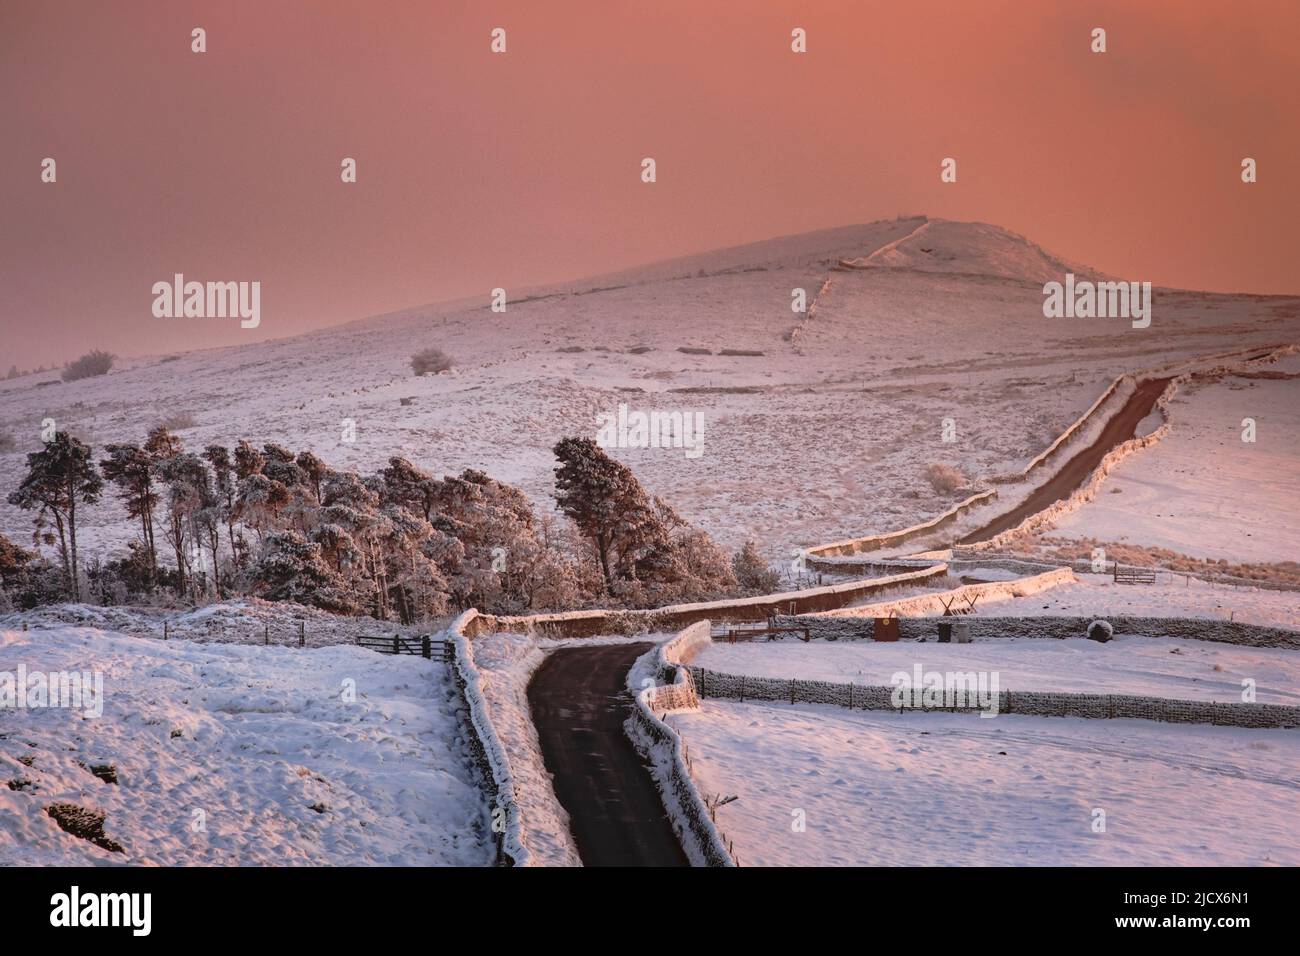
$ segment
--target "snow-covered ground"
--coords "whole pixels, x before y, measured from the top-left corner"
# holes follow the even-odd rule
[[[70,626],[57,630],[0,631],[0,671],[97,671],[103,674],[104,704],[102,717],[62,708],[0,710],[0,829],[0,865],[162,864],[299,865],[488,865],[492,857],[486,801],[470,770],[462,700],[444,664],[415,657],[392,657],[348,646],[304,649],[156,640]],[[48,805],[66,802],[105,812],[104,832],[126,850],[114,854],[62,831],[44,811]],[[117,784],[103,782],[87,768],[107,764],[116,767]]]
[[[1300,361],[1300,356],[1289,356],[1262,370],[1262,374],[1294,376],[1286,378],[1227,377],[1215,383],[1194,382],[1180,387],[1171,404],[1172,429],[1158,444],[1123,461],[1107,478],[1102,493],[1079,510],[1060,519],[1053,535],[1161,547],[1194,557],[1246,562],[1300,561]],[[1247,418],[1255,421],[1254,442],[1242,441]]]
[[[885,714],[824,707],[706,702],[698,712],[679,712],[668,718],[689,746],[694,778],[704,794],[740,796],[717,811],[718,825],[733,842],[742,865],[1300,865],[1300,829],[1295,826],[1295,804],[1300,785],[1300,735],[1287,730],[1250,730],[1125,720],[1090,720],[1002,716],[992,720],[954,714]],[[1104,811],[1104,832],[1095,831],[1100,811]]]
[[[962,644],[910,641],[876,643],[871,641],[713,643],[691,663],[731,674],[889,686],[893,674],[921,665],[924,671],[997,673],[999,690],[1129,694],[1230,702],[1241,701],[1242,679],[1255,680],[1259,702],[1300,705],[1300,651],[1249,647],[1210,642],[1119,635],[1107,645],[1085,639],[1005,638]]]
[[[1032,595],[986,604],[977,604],[974,613],[989,616],[1034,616],[1045,615],[1202,617],[1300,629],[1300,592],[1228,585],[1161,571],[1153,585],[1116,584],[1109,575],[1076,573],[1076,581]]]
[[[962,495],[938,495],[921,476],[929,462],[953,464],[971,479],[1021,468],[1094,401],[1116,374],[1181,357],[1300,339],[1300,299],[1157,290],[1151,328],[1141,331],[1115,320],[1052,320],[1042,317],[1042,267],[1066,268],[1024,239],[985,225],[932,221],[920,242],[899,245],[887,266],[837,272],[839,259],[859,259],[917,229],[921,218],[840,228],[764,242],[527,293],[512,288],[506,313],[490,312],[487,299],[415,308],[300,337],[241,347],[124,360],[107,376],[63,384],[53,372],[0,383],[0,433],[13,438],[14,450],[0,453],[0,490],[13,489],[46,417],[95,443],[143,440],[147,428],[174,414],[190,413],[198,424],[178,430],[189,448],[248,439],[313,450],[333,466],[374,471],[398,454],[439,475],[474,467],[521,486],[547,512],[553,507],[553,445],[564,435],[595,435],[596,417],[626,402],[634,410],[701,411],[705,414],[704,454],[689,460],[677,449],[613,449],[650,487],[730,549],[753,536],[768,556],[788,561],[791,549],[906,526],[942,513]],[[119,552],[136,529],[111,493],[83,512],[79,538],[84,554]],[[410,374],[409,355],[426,345],[442,348],[458,360],[455,372],[422,378]],[[21,542],[29,537],[30,515],[5,504],[0,493],[0,531]],[[791,313],[791,289],[818,297],[812,318]],[[356,442],[341,441],[345,419],[356,423]],[[943,442],[944,419],[952,419],[954,442]],[[1271,423],[1261,421],[1261,442],[1269,442]],[[762,352],[758,355],[721,355],[723,349]]]
[[[408,627],[363,616],[345,617],[299,604],[246,598],[223,601],[188,610],[143,606],[102,606],[82,604],[56,604],[0,616],[0,629],[87,627],[139,636],[179,638],[195,641],[298,646],[300,637],[307,648],[355,643],[358,636],[391,636],[396,633],[414,636],[441,631],[441,622],[431,621]]]

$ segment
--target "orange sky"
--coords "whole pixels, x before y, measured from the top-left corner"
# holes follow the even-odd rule
[[[688,252],[904,213],[990,221],[1022,233],[1058,254],[1137,281],[1229,291],[1299,292],[1295,231],[1300,205],[1300,3],[1279,2],[1050,2],[1046,0],[721,2],[698,0],[327,2],[316,0],[103,3],[3,1],[0,14],[0,369],[63,361],[95,346],[130,355],[275,337],[425,302],[585,275]],[[237,321],[154,319],[150,286],[178,271],[193,279],[262,281],[262,327],[241,331]],[[1109,53],[1089,53],[1091,27],[1107,27]],[[359,183],[339,182],[341,157],[358,158]],[[958,184],[939,182],[941,157],[958,158]],[[1241,157],[1259,160],[1259,183],[1240,183]],[[791,27],[808,29],[808,54],[789,52]],[[507,28],[508,53],[489,53],[489,30]],[[639,182],[641,157],[656,157],[659,182]],[[208,53],[189,52],[192,27],[208,29]],[[58,184],[38,181],[43,157],[58,160]]]

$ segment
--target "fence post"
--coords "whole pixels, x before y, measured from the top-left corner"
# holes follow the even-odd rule
[[[400,636],[396,633],[393,638],[393,651],[394,655],[400,655]]]
[[[305,647],[305,622],[301,620],[299,622],[299,647]]]
[[[169,627],[168,622],[164,621],[164,641],[168,640],[169,634]],[[26,625],[24,625],[24,630],[26,630]]]
[[[431,659],[431,642],[430,638],[427,634],[422,636],[421,642],[422,644],[422,654],[425,659]]]
[[[795,679],[791,677],[790,684],[790,699],[792,706],[795,702]]]
[[[269,623],[264,626],[264,644],[269,645]]]

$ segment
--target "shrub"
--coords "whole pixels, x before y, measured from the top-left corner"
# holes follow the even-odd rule
[[[760,553],[754,540],[746,540],[741,549],[732,556],[732,570],[739,584],[748,593],[771,593],[777,589],[779,582],[779,575],[770,568]]]
[[[1088,626],[1087,633],[1087,639],[1101,643],[1105,643],[1111,640],[1113,636],[1113,627],[1108,621],[1102,620],[1095,620]]]
[[[417,376],[441,372],[452,368],[454,364],[452,358],[437,348],[428,348],[413,354],[410,361],[412,369]]]
[[[936,493],[943,494],[950,494],[966,485],[966,478],[959,470],[951,466],[937,463],[931,463],[924,469],[924,475]]]
[[[105,350],[92,350],[64,367],[61,377],[63,381],[67,382],[105,374],[112,368],[115,356]]]
[[[180,411],[171,414],[158,422],[154,428],[163,428],[170,432],[174,432],[196,427],[198,423],[197,418],[189,411]]]

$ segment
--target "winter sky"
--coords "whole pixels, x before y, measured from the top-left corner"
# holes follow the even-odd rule
[[[1288,0],[1211,4],[984,2],[561,2],[459,2],[67,3],[8,0],[0,8],[0,296],[0,358],[23,367],[62,362],[96,346],[128,355],[274,338],[401,307],[582,276],[679,254],[903,213],[995,222],[1069,258],[1133,280],[1224,291],[1295,292],[1295,215],[1300,206],[1300,81],[1293,45],[1300,28],[1300,7]],[[155,319],[150,286],[177,273],[201,280],[262,282],[261,325],[241,330],[238,322]],[[940,183],[942,158],[958,159],[958,182]],[[1258,183],[1240,182],[1242,158],[1258,160]],[[357,159],[357,183],[340,182],[342,158]],[[1090,30],[1107,29],[1107,52],[1090,52]],[[657,183],[640,181],[642,158],[657,160]],[[494,27],[508,31],[505,54],[488,48]],[[57,159],[57,183],[40,181],[44,158]],[[791,52],[794,27],[807,30],[807,53]],[[207,52],[191,52],[193,28],[207,30]]]

